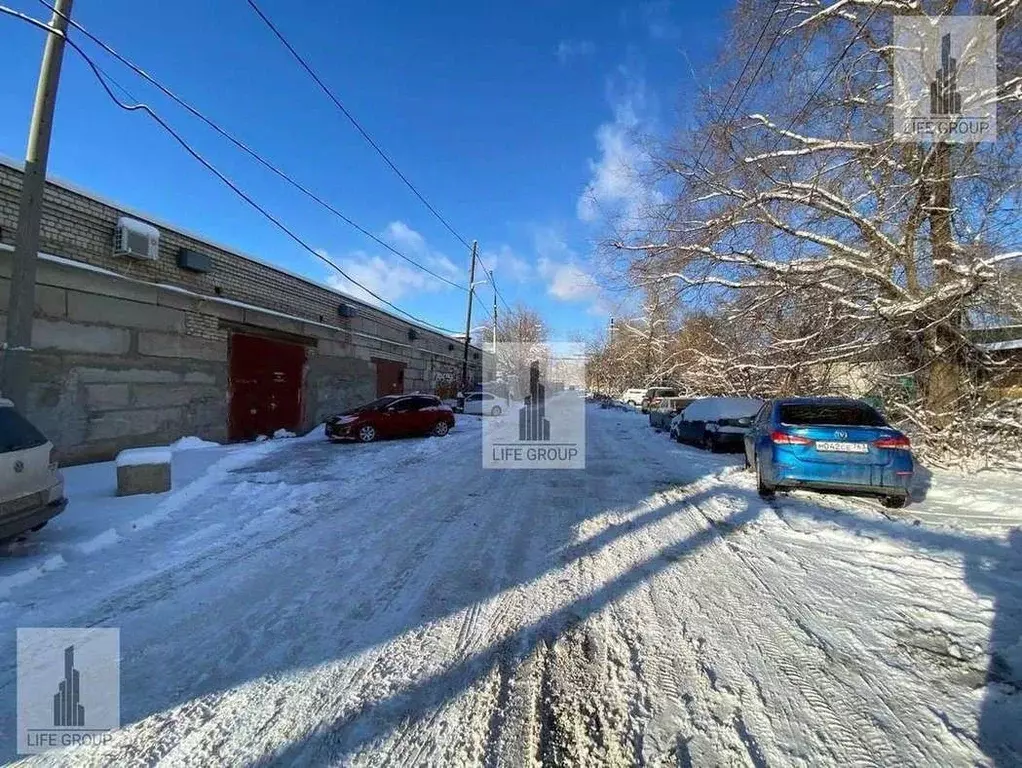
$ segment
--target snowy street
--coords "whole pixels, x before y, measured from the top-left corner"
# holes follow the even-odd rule
[[[43,754],[29,763],[242,765],[246,764],[729,765],[1008,765],[1022,762],[1022,532],[1022,479],[989,473],[968,478],[929,473],[920,499],[894,514],[873,501],[798,492],[762,502],[738,455],[712,455],[653,434],[643,415],[587,406],[587,468],[583,471],[482,471],[480,418],[462,415],[450,436],[337,446],[315,437],[179,451],[174,456],[175,489],[158,497],[114,498],[111,465],[68,470],[68,513],[25,542],[7,545],[0,563],[0,616],[4,658],[0,679],[0,758],[15,760],[15,627],[119,626],[121,647],[121,728],[107,748]]]

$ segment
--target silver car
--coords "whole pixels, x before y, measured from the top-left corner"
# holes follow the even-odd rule
[[[66,507],[63,476],[51,458],[53,444],[17,411],[9,400],[0,399],[0,540],[8,539],[28,531],[37,531]]]
[[[506,399],[497,396],[488,392],[472,392],[465,395],[463,411],[466,414],[498,416],[502,414],[506,407]]]

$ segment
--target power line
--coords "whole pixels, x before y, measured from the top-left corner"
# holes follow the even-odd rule
[[[375,140],[316,73],[312,67],[301,55],[253,0],[246,0],[247,3],[327,96],[392,170],[449,232],[467,249],[471,249],[470,243],[460,234],[453,227],[425,197],[398,167]]]
[[[142,110],[165,130],[195,159],[216,176],[241,198],[300,246],[335,270],[347,280],[380,302],[420,324],[446,334],[456,333],[450,329],[430,323],[406,311],[380,296],[353,278],[330,259],[315,249],[234,183],[207,160],[149,106],[142,103],[126,104],[115,95],[107,82],[107,77],[119,89],[133,98],[127,90],[103,72],[85,51],[71,37],[65,36],[65,40],[82,58],[89,67],[110,99],[120,108],[130,112]],[[5,6],[0,6],[0,11],[43,28],[50,34],[58,34],[48,25]]]
[[[853,34],[840,54],[826,74],[819,80],[814,89],[800,109],[794,114],[783,131],[779,131],[770,149],[771,153],[778,147],[785,134],[790,131],[840,64],[879,8],[879,5],[875,5]],[[792,5],[776,31],[753,77],[740,100],[739,105],[751,88],[752,83],[764,64],[784,25],[794,6]],[[799,54],[799,60],[803,62],[810,43],[808,43]],[[776,181],[761,165],[757,164],[757,168],[772,181]],[[735,139],[745,147],[744,143],[739,136],[735,135]],[[769,21],[764,27],[764,32],[768,25]],[[739,107],[736,105],[736,114]],[[696,163],[698,167],[698,157]],[[704,141],[704,149],[706,145]]]
[[[786,13],[775,30],[772,38],[768,44],[761,59],[755,71],[747,83],[745,89],[736,103],[733,115],[736,117],[741,106],[758,77],[764,66],[772,50],[776,44],[784,27],[792,13],[795,7],[795,3],[791,2]],[[776,13],[780,0],[776,1],[774,11],[770,14]],[[764,25],[764,31],[770,25],[768,23]]]
[[[877,3],[863,21],[862,23],[851,37],[839,56],[831,67],[824,76],[817,84],[815,88],[798,112],[794,115],[781,135],[791,130],[791,129],[802,114],[811,104],[813,100],[826,82],[831,77],[873,17],[881,4]]]
[[[514,312],[510,306],[498,289],[494,277],[493,270],[487,269],[484,263],[480,259],[480,265],[482,266],[484,273],[488,276],[490,284],[493,289],[494,293],[508,311],[509,312]]]
[[[733,84],[729,94],[721,111],[721,116],[726,117],[727,112],[733,98],[760,45],[769,27],[769,21],[763,25],[763,26],[753,48],[748,56],[738,77]],[[702,157],[708,145],[710,136],[708,132],[698,154],[694,165],[698,169]],[[780,0],[775,0],[773,9],[771,12],[771,18],[780,6]],[[770,48],[768,47],[763,60],[765,61],[766,56],[769,52]],[[740,105],[741,99],[736,107],[736,112]],[[748,87],[742,98],[748,93]],[[750,88],[752,81],[749,82]],[[776,35],[774,39],[776,42]]]
[[[67,18],[68,23],[105,51],[187,111],[280,178],[356,230],[393,254],[435,278],[460,290],[467,290],[464,286],[441,275],[406,255],[345,215],[328,202],[264,158],[244,143],[173,92],[142,69],[126,58],[74,20]],[[46,0],[38,0],[42,5],[57,12]]]

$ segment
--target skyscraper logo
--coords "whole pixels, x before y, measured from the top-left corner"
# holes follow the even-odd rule
[[[119,630],[115,628],[17,628],[17,750],[19,754],[41,753],[49,750],[107,744],[112,738],[111,731],[120,725]]]
[[[893,103],[895,139],[900,141],[966,143],[996,140],[997,58],[996,20],[990,16],[948,16],[932,18],[921,16],[894,16],[894,74]]]
[[[585,469],[586,404],[582,394],[585,388],[585,351],[583,345],[571,342],[501,342],[483,362],[483,390],[508,392],[510,400],[507,415],[483,418],[482,464],[485,469]]]
[[[930,84],[930,112],[934,115],[956,115],[961,113],[962,100],[957,88],[957,60],[951,56],[951,33],[946,33],[941,39],[941,67],[937,69],[935,78]]]
[[[58,683],[58,691],[53,697],[53,727],[82,727],[86,726],[85,715],[85,708],[80,702],[80,675],[78,670],[74,668],[74,645],[64,648],[64,678]]]
[[[519,412],[519,441],[550,441],[550,422],[545,416],[545,387],[541,382],[540,366],[538,361],[532,361],[530,365],[530,375],[529,392]]]

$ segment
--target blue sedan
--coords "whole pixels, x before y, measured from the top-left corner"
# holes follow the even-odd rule
[[[746,463],[757,473],[759,494],[767,498],[779,489],[806,488],[873,495],[880,497],[885,507],[903,507],[909,496],[914,467],[910,441],[904,434],[889,425],[875,409],[861,401],[843,398],[791,398],[767,402],[751,423],[745,438]]]

